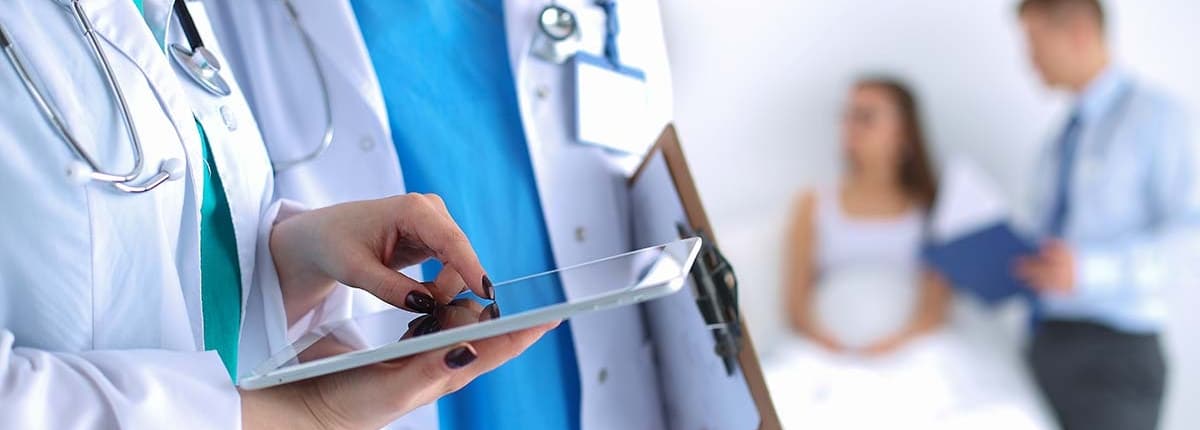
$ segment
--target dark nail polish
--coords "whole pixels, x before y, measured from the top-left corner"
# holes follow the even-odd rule
[[[410,310],[421,313],[430,313],[434,311],[436,307],[436,302],[430,295],[417,291],[413,291],[406,297],[405,304]]]
[[[430,316],[426,315],[425,316],[421,316],[413,319],[408,322],[408,328],[411,329],[419,323],[423,322],[423,321]]]
[[[484,289],[486,295],[489,300],[495,300],[495,296],[494,287],[492,282],[487,275],[483,275],[482,282]]]
[[[447,353],[444,360],[448,367],[452,369],[456,369],[464,367],[473,362],[477,357],[474,351],[470,347],[464,346],[456,348]]]
[[[434,333],[440,330],[440,322],[438,318],[430,315],[426,320],[421,323],[415,330],[413,334],[414,337],[421,336],[428,334]]]
[[[499,308],[496,303],[491,303],[493,304],[488,305],[485,310],[491,315],[491,319],[495,319],[501,316]]]

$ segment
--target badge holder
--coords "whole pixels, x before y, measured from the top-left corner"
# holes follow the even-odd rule
[[[619,153],[637,155],[644,154],[649,145],[638,136],[644,136],[648,107],[646,77],[644,71],[621,64],[617,42],[619,27],[615,2],[610,0],[596,2],[604,9],[606,16],[606,33],[603,58],[583,51],[574,54],[574,79],[576,101],[575,120],[576,140],[582,143],[599,146]]]

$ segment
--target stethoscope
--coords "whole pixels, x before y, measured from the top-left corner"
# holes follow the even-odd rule
[[[318,54],[315,42],[302,25],[298,13],[291,0],[280,0],[287,10],[290,22],[300,35],[321,88],[322,99],[324,103],[325,121],[325,128],[319,145],[311,151],[304,155],[291,160],[283,161],[272,161],[274,173],[278,173],[304,163],[314,160],[330,148],[334,137],[333,111],[329,87],[326,76],[319,62]]]
[[[158,172],[144,182],[132,183],[144,170],[144,150],[128,103],[91,21],[79,0],[54,0],[69,9],[84,35],[93,56],[99,64],[109,91],[115,98],[129,139],[134,164],[128,172],[115,173],[104,170],[69,129],[63,117],[35,83],[31,69],[17,49],[12,35],[0,24],[0,48],[13,66],[19,78],[41,113],[78,158],[66,167],[66,175],[71,181],[82,185],[92,181],[107,183],[122,192],[136,194],[152,190],[166,182],[182,178],[186,163],[180,158],[167,158],[160,163]],[[180,19],[189,47],[173,44],[167,49],[171,57],[197,85],[216,96],[221,97],[231,94],[230,86],[221,75],[221,65],[214,55],[206,48],[192,17],[183,1],[178,0],[173,4],[175,15]],[[327,149],[332,141],[333,129],[329,97],[325,78],[319,66],[317,70],[326,106],[326,129],[320,146],[310,153],[295,160],[273,165],[276,172],[315,158]],[[301,31],[311,58],[316,66],[316,54],[311,40],[305,32]],[[289,0],[282,0],[287,7],[293,23],[299,26],[297,16]]]
[[[574,12],[553,2],[544,7],[538,15],[538,32],[533,39],[531,50],[533,54],[547,61],[557,64],[563,64],[580,50],[581,38],[578,21]],[[606,17],[604,55],[612,67],[617,69],[622,68],[617,48],[617,36],[620,30],[616,9],[617,0],[594,0],[594,4],[604,10]]]
[[[547,61],[557,64],[563,64],[579,50],[581,37],[576,16],[572,11],[559,5],[555,2],[551,2],[540,11],[537,22],[539,31],[533,42],[532,52],[539,57]]]
[[[108,183],[120,191],[128,193],[141,193],[150,191],[169,180],[177,180],[183,177],[185,162],[178,158],[168,158],[160,164],[158,172],[149,179],[139,184],[132,183],[144,170],[144,151],[126,99],[113,71],[108,57],[101,48],[100,40],[89,18],[78,0],[54,0],[72,11],[74,19],[85,35],[93,55],[100,64],[107,86],[117,102],[130,142],[134,164],[129,172],[115,173],[105,171],[83,147],[75,136],[67,127],[62,117],[43,94],[34,82],[28,66],[16,48],[12,36],[0,24],[0,46],[15,69],[24,86],[43,115],[81,161],[77,160],[69,164],[66,170],[67,176],[74,182],[82,184],[92,181]]]
[[[185,72],[193,81],[213,95],[220,97],[229,96],[232,92],[230,87],[220,73],[222,67],[215,55],[206,48],[188,8],[185,0],[174,0],[173,5],[174,15],[178,18],[188,44],[187,48],[178,43],[171,44],[168,49],[169,55]]]
[[[179,19],[189,46],[185,47],[177,43],[171,45],[169,52],[173,60],[180,65],[189,77],[203,88],[216,96],[228,96],[232,91],[220,74],[221,66],[215,56],[206,48],[184,0],[175,0],[173,8]],[[288,161],[272,161],[273,172],[278,173],[301,164],[314,160],[330,148],[334,137],[334,127],[328,81],[319,62],[315,43],[301,24],[299,15],[291,0],[280,0],[286,10],[290,23],[298,31],[310,61],[316,73],[321,92],[325,115],[325,128],[318,146],[303,156]]]
[[[183,0],[176,0],[174,4],[175,13],[179,18],[190,48],[186,48],[174,43],[169,50],[171,56],[195,82],[205,89],[217,96],[226,96],[230,94],[229,86],[219,74],[221,67],[213,54],[203,46],[203,42],[192,18]],[[289,21],[299,34],[310,62],[316,74],[321,91],[325,115],[325,128],[318,146],[304,155],[291,160],[281,161],[272,161],[273,172],[277,173],[316,159],[331,147],[334,136],[333,110],[327,78],[319,62],[316,44],[302,25],[298,13],[291,0],[280,0],[286,10]]]

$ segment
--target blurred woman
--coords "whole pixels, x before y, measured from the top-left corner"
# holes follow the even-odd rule
[[[936,181],[926,149],[915,96],[901,83],[888,79],[864,79],[853,86],[843,120],[845,172],[836,185],[803,192],[798,201],[787,248],[786,301],[792,329],[822,347],[834,352],[853,352],[875,356],[888,354],[942,325],[947,312],[949,297],[947,285],[936,275],[920,267],[919,253],[924,237],[926,218],[936,194]]]
[[[852,86],[843,120],[844,173],[834,185],[808,190],[799,197],[787,246],[786,301],[791,327],[807,341],[784,343],[768,369],[773,399],[789,407],[780,408],[780,418],[788,428],[913,428],[930,429],[997,428],[1050,429],[1016,352],[968,302],[952,303],[948,283],[922,265],[920,255],[937,189],[913,94],[903,85],[890,79],[864,79]]]

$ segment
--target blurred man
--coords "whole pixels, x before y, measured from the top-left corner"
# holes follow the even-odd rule
[[[1064,429],[1154,429],[1157,425],[1163,396],[1166,367],[1158,338],[1166,315],[1162,288],[1176,276],[1169,268],[1180,255],[1180,245],[1194,245],[1200,207],[1189,124],[1179,108],[1162,94],[1138,82],[1123,69],[1112,64],[1105,34],[1105,14],[1099,0],[1022,0],[1019,13],[1035,67],[1047,85],[1075,95],[1069,119],[1042,159],[1034,207],[1040,235],[1047,239],[1038,255],[1021,260],[1014,270],[1039,292],[1039,320],[1029,356],[1034,374]]]

